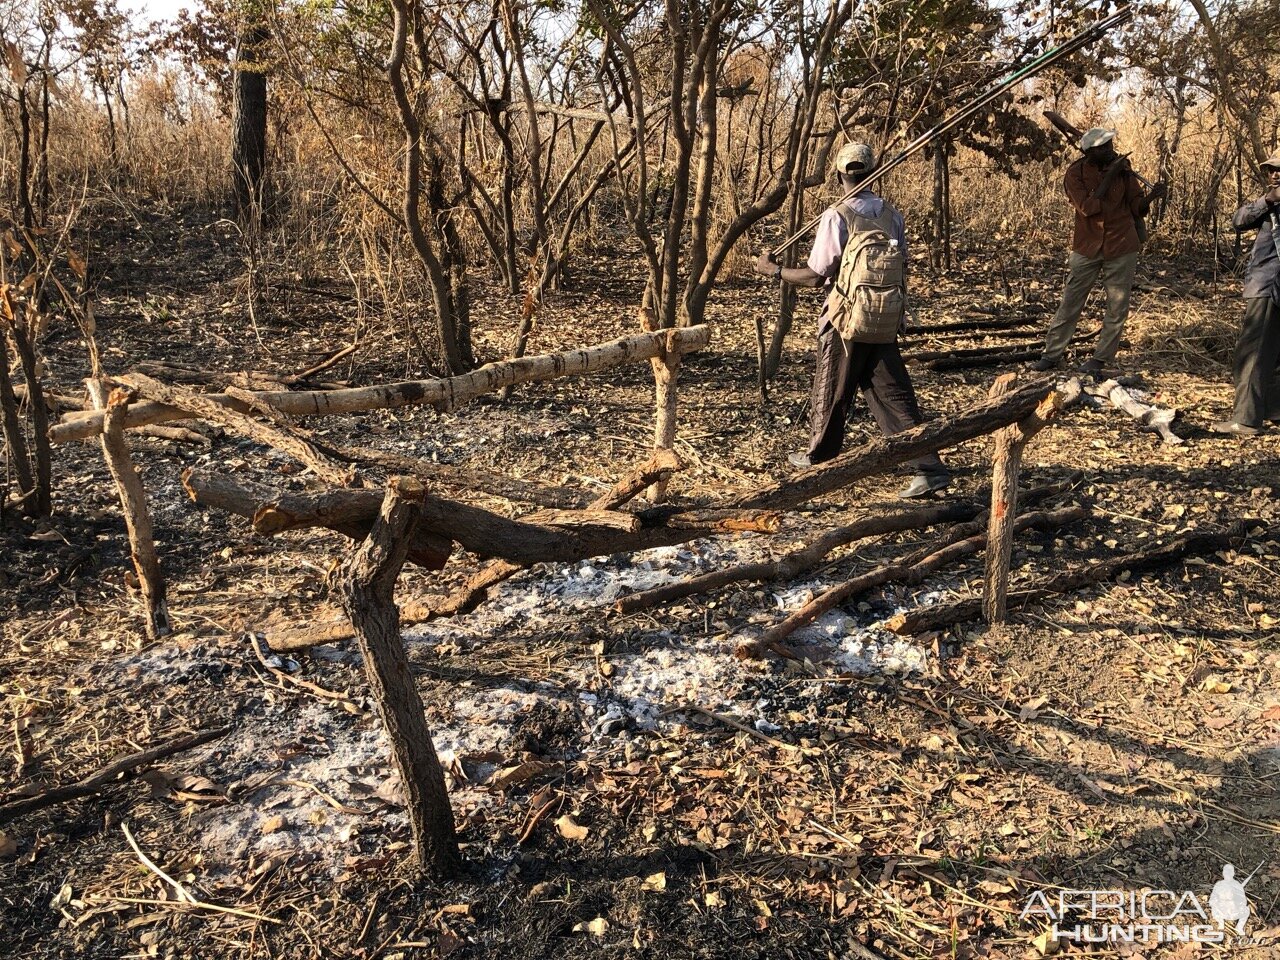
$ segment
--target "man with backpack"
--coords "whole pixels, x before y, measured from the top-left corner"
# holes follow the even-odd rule
[[[783,269],[769,252],[761,254],[754,268],[762,275],[801,287],[825,288],[827,295],[818,325],[817,364],[811,395],[811,434],[808,452],[790,454],[789,462],[804,469],[833,458],[840,452],[855,388],[860,391],[885,436],[890,436],[921,424],[922,419],[912,384],[898,347],[897,336],[906,321],[906,245],[903,218],[893,206],[866,188],[847,201],[827,209],[819,225],[807,265]],[[837,154],[834,171],[845,193],[875,170],[875,156],[869,145],[849,142]],[[902,499],[921,497],[948,487],[952,476],[935,452],[913,461],[917,475],[897,494]]]
[[[1214,423],[1209,427],[1214,432],[1238,436],[1254,436],[1261,432],[1264,420],[1280,421],[1280,394],[1275,379],[1280,352],[1280,228],[1280,152],[1260,165],[1269,189],[1261,197],[1241,207],[1232,218],[1236,231],[1258,229],[1244,283],[1245,312],[1233,362],[1235,390],[1233,413],[1230,419]]]

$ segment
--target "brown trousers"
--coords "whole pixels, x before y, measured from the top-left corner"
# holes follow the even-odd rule
[[[859,390],[885,436],[890,436],[919,425],[922,420],[915,393],[896,341],[888,344],[846,343],[831,325],[822,320],[817,347],[817,365],[811,393],[811,438],[808,452],[811,462],[818,463],[831,459],[840,452],[855,389]],[[932,452],[911,462],[918,472],[945,472],[946,468],[937,454]]]

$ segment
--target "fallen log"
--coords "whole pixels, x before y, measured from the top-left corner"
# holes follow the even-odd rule
[[[705,593],[737,582],[764,582],[793,579],[816,566],[835,549],[860,539],[958,521],[972,520],[981,509],[972,503],[950,503],[920,509],[899,511],[883,516],[865,517],[826,533],[813,543],[772,560],[734,566],[623,597],[615,603],[613,609],[620,614],[628,614],[696,594]]]
[[[1186,440],[1173,433],[1171,426],[1179,414],[1176,409],[1164,409],[1137,401],[1119,381],[1111,379],[1101,384],[1087,386],[1084,391],[1094,397],[1103,398],[1135,420],[1142,429],[1158,433],[1164,443],[1171,445],[1182,445]]]
[[[407,601],[401,609],[401,623],[418,623],[471,612],[487,598],[491,589],[530,566],[499,558],[488,563],[470,577],[465,584],[437,601]],[[319,623],[277,628],[264,624],[268,647],[277,652],[297,651],[324,643],[332,643],[349,639],[354,636],[348,619],[329,617]],[[623,506],[662,475],[668,476],[679,467],[679,460],[669,451],[660,451],[648,461],[638,467],[591,503],[589,509],[598,511],[615,510]]]
[[[885,472],[906,461],[986,435],[1033,413],[1042,401],[1057,394],[1051,378],[1034,380],[1002,397],[988,400],[953,416],[941,418],[887,438],[878,438],[822,464],[801,471],[793,477],[729,499],[722,504],[726,507],[779,510],[793,507],[872,475]],[[1060,403],[1060,398],[1050,402]]]
[[[947,359],[975,358],[1006,354],[1036,347],[1043,342],[1039,339],[1030,339],[981,347],[911,352],[903,353],[903,360],[910,362],[928,362]]]
[[[614,604],[614,611],[623,614],[632,613],[685,597],[708,592],[739,582],[769,582],[793,579],[820,564],[834,549],[861,539],[948,523],[973,520],[982,509],[975,503],[949,503],[891,513],[887,515],[863,517],[851,523],[827,532],[811,544],[790,552],[775,560],[738,565],[623,597]],[[1061,483],[1035,488],[1023,494],[1024,506],[1037,503],[1068,490],[1082,476],[1076,473]]]
[[[705,348],[710,341],[710,327],[703,325],[638,334],[576,350],[489,363],[472,372],[452,378],[410,381],[364,387],[314,391],[259,391],[258,399],[288,416],[314,416],[350,413],[412,405],[430,405],[440,409],[451,409],[467,401],[510,385],[550,380],[565,376],[595,373],[621,365],[674,353],[682,354]],[[48,432],[53,443],[89,438],[101,432],[101,414],[87,412],[68,416]],[[178,406],[163,402],[132,405],[126,427],[190,418],[190,413]],[[224,394],[204,394],[207,401],[247,414],[244,404]]]
[[[298,460],[324,480],[342,486],[349,486],[356,482],[357,476],[353,467],[336,459],[321,449],[300,431],[283,423],[269,424],[261,422],[246,414],[226,407],[211,399],[210,395],[198,394],[188,389],[164,384],[144,375],[135,373],[118,378],[150,398],[182,409],[219,425],[236,434],[279,450]],[[236,398],[240,402],[251,409],[257,404]]]
[[[367,539],[358,546],[340,572],[337,588],[358,640],[366,674],[389,738],[393,760],[401,776],[418,867],[439,880],[453,879],[460,864],[454,821],[442,768],[432,742],[423,707],[402,642],[398,609],[394,601],[394,587],[411,544],[424,487],[413,478],[392,478]]]
[[[1238,548],[1244,542],[1246,529],[1257,521],[1236,523],[1226,532],[1187,532],[1165,544],[1107,559],[1075,571],[1067,571],[1047,578],[1009,595],[1008,606],[1019,609],[1041,602],[1049,597],[1078,590],[1082,587],[1112,579],[1127,571],[1136,574],[1173,563],[1186,556],[1207,554],[1222,550]],[[977,618],[983,613],[983,597],[972,597],[949,603],[925,607],[899,614],[885,622],[886,628],[900,635],[912,635],[942,629]]]
[[[225,735],[231,728],[223,727],[185,735],[174,740],[122,757],[79,781],[60,787],[56,787],[35,795],[7,801],[0,805],[0,825],[6,824],[21,816],[71,800],[96,794],[127,777],[136,774],[140,769],[158,761],[209,742]]]
[[[933,360],[926,363],[926,368],[932,371],[941,372],[1018,363],[1038,359],[1042,353],[1042,347],[1001,352],[980,356]]]
[[[1000,318],[992,317],[975,318],[971,319],[951,321],[908,328],[908,337],[919,333],[927,335],[937,332],[983,330],[1012,329],[1036,325],[1041,321],[1037,318],[1015,317]]]
[[[264,504],[269,504],[281,495],[276,489],[250,481],[234,479],[209,469],[188,468],[182,475],[183,487],[191,499],[202,506],[220,509],[253,520],[255,514]],[[427,531],[418,531],[410,545],[408,559],[426,569],[443,569],[454,547],[451,541]],[[367,536],[373,517],[369,515],[363,519],[336,520],[332,523],[317,523],[350,538],[360,540]]]
[[[838,605],[871,589],[891,583],[910,585],[919,583],[947,564],[979,552],[986,545],[985,519],[954,527],[939,543],[923,548],[896,562],[883,565],[827,590],[781,622],[763,633],[758,640],[747,641],[739,645],[736,655],[746,658],[758,657],[766,651],[790,658],[796,655],[781,643],[788,636]],[[1027,513],[1017,519],[1014,529],[1042,528],[1052,529],[1083,519],[1088,513],[1083,507],[1073,506],[1050,511]]]

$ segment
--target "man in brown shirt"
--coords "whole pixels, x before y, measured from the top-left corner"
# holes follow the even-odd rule
[[[1100,277],[1105,287],[1107,302],[1103,328],[1092,358],[1081,367],[1083,372],[1096,375],[1114,360],[1129,310],[1129,300],[1141,243],[1134,218],[1144,217],[1152,201],[1164,195],[1165,184],[1156,184],[1149,193],[1144,193],[1127,160],[1114,152],[1114,131],[1095,127],[1085,133],[1079,144],[1085,155],[1068,168],[1063,186],[1076,216],[1068,278],[1059,308],[1049,328],[1042,357],[1032,367],[1040,371],[1056,368],[1073,336],[1090,291]]]

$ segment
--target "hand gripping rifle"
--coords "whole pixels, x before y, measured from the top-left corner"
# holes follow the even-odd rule
[[[1133,16],[1131,5],[1125,5],[1108,16],[1104,17],[1063,43],[1035,57],[989,87],[984,92],[937,125],[919,136],[894,157],[884,163],[849,190],[837,203],[845,203],[934,141],[959,127],[963,123],[986,110],[992,103],[1017,84],[1038,74],[1081,49],[1095,42],[1112,29],[1127,22]],[[771,252],[776,256],[782,254],[817,226],[822,217],[820,213]]]
[[[1045,118],[1073,145],[1077,146],[1084,132],[1069,122],[1060,114],[1054,111],[1044,111]],[[1134,219],[1136,231],[1141,243],[1145,244],[1148,238],[1148,232],[1145,226],[1145,217],[1135,215]],[[1131,168],[1128,172],[1140,182],[1149,192],[1154,185]]]

